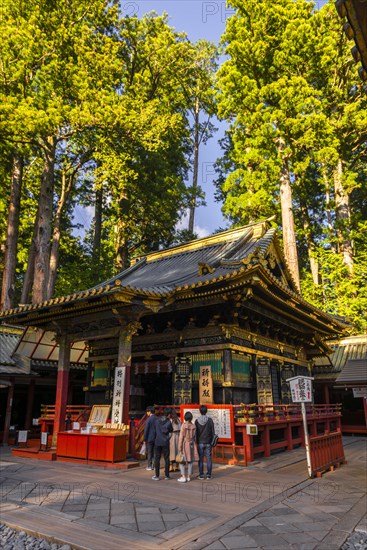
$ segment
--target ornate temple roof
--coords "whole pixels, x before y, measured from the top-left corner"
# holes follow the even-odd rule
[[[334,337],[344,331],[348,324],[319,310],[304,300],[298,291],[286,264],[276,233],[268,219],[177,246],[144,255],[134,259],[130,267],[108,280],[90,289],[66,296],[58,297],[39,304],[26,305],[1,313],[0,320],[31,326],[37,326],[53,330],[52,326],[64,323],[64,327],[78,324],[76,319],[84,319],[94,314],[97,330],[100,319],[122,314],[126,316],[135,308],[146,314],[167,311],[171,308],[185,307],[189,304],[203,305],[216,302],[223,303],[229,299],[254,303],[254,307],[272,309],[274,319],[287,318],[295,327],[309,334],[315,333],[315,338]],[[315,346],[320,349],[320,342],[315,342]]]

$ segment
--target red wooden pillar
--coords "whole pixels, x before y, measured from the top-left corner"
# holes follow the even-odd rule
[[[31,423],[33,407],[34,400],[35,386],[35,381],[36,380],[32,379],[28,387],[27,404],[26,414],[25,425],[25,430],[27,430],[31,429]]]
[[[4,424],[3,441],[3,445],[7,445],[8,443],[10,426],[11,418],[12,407],[14,394],[14,379],[12,378],[11,377],[10,382],[8,389],[7,401],[5,421]]]
[[[288,421],[287,420],[287,425],[285,429],[286,431],[287,446],[287,450],[289,451],[293,450],[293,439],[292,426],[290,422]]]
[[[52,446],[56,447],[57,441],[57,435],[59,431],[63,431],[65,428],[65,422],[68,391],[69,376],[70,358],[70,344],[67,335],[62,335],[59,339],[59,353],[58,370],[56,392],[55,412],[54,425],[52,439]]]
[[[271,455],[270,442],[270,430],[268,425],[267,424],[264,428],[262,435],[262,441],[264,448],[264,457],[270,457]]]
[[[250,435],[246,433],[246,427],[242,428],[243,444],[245,451],[246,463],[250,463],[254,461],[253,437],[253,436]]]

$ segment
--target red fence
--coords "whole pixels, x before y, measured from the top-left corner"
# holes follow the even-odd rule
[[[290,451],[296,446],[305,444],[301,410],[301,405],[255,405],[248,405],[234,406],[234,412],[236,420],[235,429],[237,443],[242,443],[245,453],[247,462],[252,462],[257,454],[268,458],[273,452],[281,449]],[[341,405],[306,405],[308,429],[311,437],[331,432],[340,432],[341,414]],[[258,436],[246,434],[246,424],[255,424],[258,429]]]
[[[341,432],[336,432],[338,433],[325,434],[321,436],[310,438],[311,471],[313,476],[321,476],[322,472],[329,470],[332,470],[342,464],[346,463],[343,446]]]

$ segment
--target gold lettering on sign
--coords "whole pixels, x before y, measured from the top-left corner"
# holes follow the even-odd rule
[[[213,402],[213,381],[212,377],[211,366],[200,366],[199,390],[199,402],[202,404],[207,404],[205,403],[212,404]]]

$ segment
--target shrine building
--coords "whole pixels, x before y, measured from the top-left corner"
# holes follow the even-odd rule
[[[27,305],[3,312],[0,317],[1,322],[26,328],[16,353],[32,357],[36,350],[58,361],[55,397],[56,407],[54,431],[64,430],[66,405],[75,399],[70,383],[70,363],[77,360],[76,355],[87,349],[85,360],[88,366],[83,391],[85,405],[112,404],[115,367],[123,367],[125,380],[121,414],[124,422],[145,410],[146,405],[165,404],[199,403],[199,371],[201,366],[210,366],[213,380],[213,396],[215,404],[289,404],[291,399],[287,379],[297,375],[311,375],[315,359],[331,352],[325,341],[338,337],[349,327],[338,318],[329,315],[305,301],[298,291],[286,264],[275,230],[267,220],[226,231],[170,248],[150,253],[134,259],[129,268],[93,288],[33,305]]]

